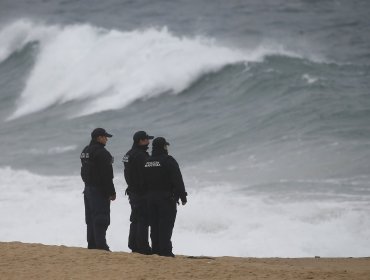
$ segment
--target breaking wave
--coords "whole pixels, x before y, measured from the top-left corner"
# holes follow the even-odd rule
[[[123,107],[138,99],[149,98],[166,92],[176,94],[187,88],[204,74],[218,71],[228,65],[263,60],[265,56],[273,54],[299,57],[297,54],[285,50],[282,46],[274,45],[261,46],[251,50],[243,50],[226,47],[212,38],[198,37],[182,37],[174,35],[165,27],[161,29],[151,28],[131,31],[109,30],[86,24],[59,26],[60,25],[47,25],[26,20],[19,20],[7,26],[0,31],[0,63],[11,56],[15,52],[21,51],[27,44],[37,43],[38,47],[34,65],[28,77],[24,88],[17,102],[17,107],[8,120],[18,118],[47,108],[56,104],[61,104],[71,101],[83,101],[82,107],[74,116],[79,116],[91,114],[107,110],[115,110]]]

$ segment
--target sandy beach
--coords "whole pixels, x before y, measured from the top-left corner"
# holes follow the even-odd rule
[[[200,257],[178,256],[171,258],[155,256],[146,256],[123,252],[108,252],[61,246],[50,246],[39,244],[26,244],[18,242],[5,243],[0,242],[0,279],[138,279],[142,280],[147,279],[285,279],[345,279],[368,280],[370,276],[370,258],[299,258],[295,259],[275,258],[249,258],[227,257]]]

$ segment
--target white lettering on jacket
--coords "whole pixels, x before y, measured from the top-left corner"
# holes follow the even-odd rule
[[[86,159],[84,158],[88,159],[89,157],[89,153],[81,153],[80,158],[81,159]]]
[[[152,161],[150,162],[146,162],[145,167],[161,167],[161,166],[160,162],[156,161]]]

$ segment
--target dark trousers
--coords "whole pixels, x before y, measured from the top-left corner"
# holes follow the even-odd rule
[[[105,250],[109,251],[109,247],[106,242],[106,233],[107,229],[110,224],[110,199],[102,193],[98,187],[89,185],[86,185],[84,192],[85,216],[87,227],[87,240],[89,249],[98,249]]]
[[[131,221],[129,234],[128,247],[134,252],[145,254],[151,254],[151,249],[149,245],[148,236],[148,216],[147,205],[145,197],[141,195],[131,193],[129,196],[129,200],[131,208],[130,223]]]
[[[149,223],[151,228],[151,232],[152,250],[153,254],[157,254],[163,256],[169,256],[173,257],[174,255],[172,252],[172,242],[171,240],[177,212],[177,205],[175,200],[167,193],[162,193],[158,192],[156,193],[149,193],[147,197],[148,203],[149,219]]]

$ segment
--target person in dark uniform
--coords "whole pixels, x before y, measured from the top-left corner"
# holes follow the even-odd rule
[[[144,184],[145,188],[149,214],[149,222],[151,229],[152,253],[164,256],[174,257],[172,250],[172,244],[171,239],[177,212],[177,205],[180,198],[183,206],[187,203],[187,194],[180,169],[178,163],[172,156],[168,155],[168,148],[169,144],[164,137],[158,137],[153,140],[152,154],[147,160],[144,166]]]
[[[85,184],[84,194],[85,214],[85,218],[87,226],[87,235],[88,249],[98,249],[110,251],[106,241],[106,233],[107,229],[110,224],[110,202],[116,200],[116,194],[113,182],[113,158],[109,152],[104,148],[108,140],[112,135],[106,132],[106,130],[102,128],[97,128],[92,131],[90,144],[84,148],[80,156],[82,165],[81,170],[81,177]]]
[[[132,147],[123,158],[125,179],[128,186],[126,192],[129,197],[129,202],[131,207],[129,239],[128,242],[128,247],[134,252],[145,254],[151,254],[151,250],[148,239],[148,229],[147,206],[144,194],[143,183],[143,168],[146,160],[149,156],[147,151],[150,140],[154,138],[153,136],[149,136],[145,131],[139,131],[134,134]]]

